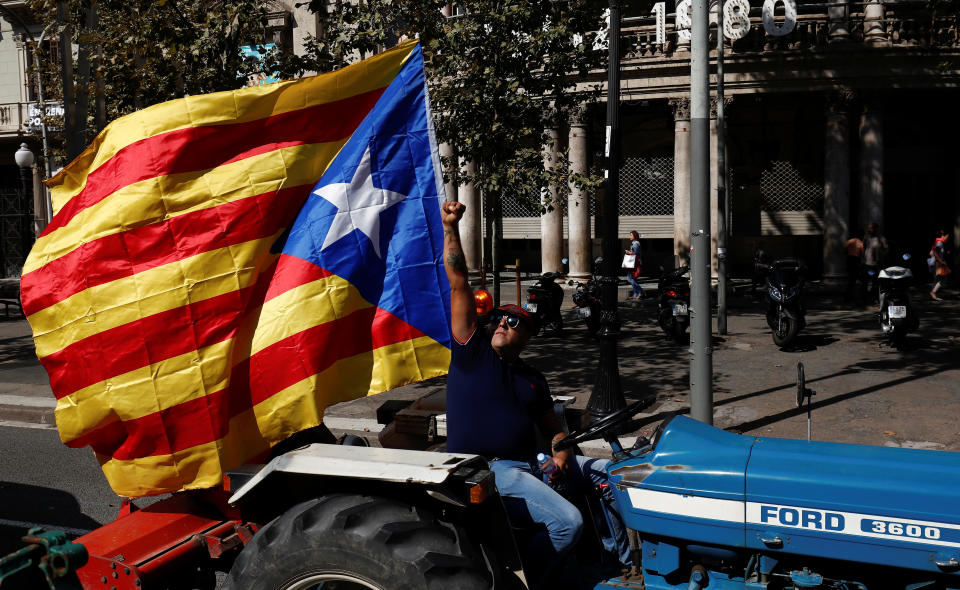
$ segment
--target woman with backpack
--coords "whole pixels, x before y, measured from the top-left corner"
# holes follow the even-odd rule
[[[930,294],[933,299],[937,301],[943,300],[937,296],[937,292],[941,287],[943,283],[952,272],[946,261],[946,249],[947,231],[940,229],[934,244],[930,252],[930,256],[933,260],[935,267],[934,273],[935,277],[935,283]]]

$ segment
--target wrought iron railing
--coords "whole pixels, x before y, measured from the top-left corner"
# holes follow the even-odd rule
[[[760,0],[751,0],[750,30],[742,39],[726,42],[731,54],[754,53],[775,50],[808,50],[825,47],[831,42],[830,30],[839,23],[831,20],[827,12],[832,3],[797,3],[797,21],[795,29],[787,35],[779,37],[768,34],[763,27]],[[960,32],[957,18],[951,15],[935,14],[926,0],[908,1],[885,2],[882,21],[884,36],[889,45],[951,48],[960,47]],[[630,49],[628,59],[642,59],[672,56],[683,44],[678,38],[679,31],[671,2],[667,2],[670,12],[666,14],[662,42],[658,44],[655,19],[653,15],[626,18],[623,27],[624,45]],[[845,23],[848,41],[863,42],[865,29],[872,23],[865,15],[864,2],[848,2]],[[711,31],[711,49],[716,45],[716,29]],[[710,19],[715,22],[715,15]]]
[[[28,119],[28,113],[29,105],[26,103],[18,103],[0,103],[0,132],[19,132],[25,129],[26,123]]]

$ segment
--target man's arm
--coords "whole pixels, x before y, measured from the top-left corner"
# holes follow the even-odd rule
[[[457,341],[462,343],[467,341],[475,330],[477,323],[476,305],[472,289],[469,284],[465,259],[459,236],[458,225],[466,207],[462,203],[450,201],[443,203],[441,211],[444,231],[444,264],[451,290],[451,324],[452,334]]]

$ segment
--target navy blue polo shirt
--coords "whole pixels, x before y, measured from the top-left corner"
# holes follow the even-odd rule
[[[535,428],[538,420],[553,407],[546,381],[541,373],[518,359],[512,366],[504,362],[491,347],[489,335],[478,327],[466,343],[461,344],[452,338],[452,353],[447,386],[447,452],[480,454],[489,457],[528,461],[537,454]]]

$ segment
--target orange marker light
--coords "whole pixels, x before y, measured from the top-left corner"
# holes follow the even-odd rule
[[[485,501],[488,496],[488,492],[484,483],[474,484],[470,489],[470,504],[479,504]]]
[[[483,316],[489,314],[493,309],[493,300],[491,294],[487,291],[483,289],[479,289],[474,292],[474,296],[476,304],[476,310],[478,315]]]

